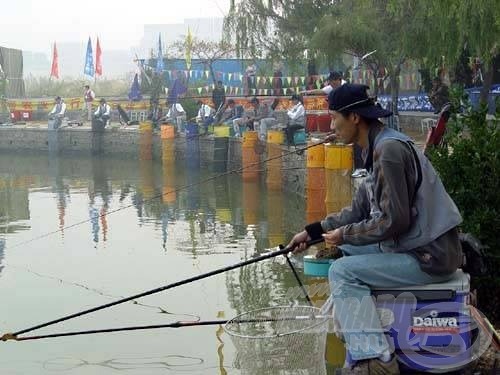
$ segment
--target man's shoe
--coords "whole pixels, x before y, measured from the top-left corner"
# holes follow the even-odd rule
[[[399,366],[397,360],[395,356],[393,356],[390,362],[384,362],[377,358],[359,361],[351,368],[347,368],[337,369],[335,373],[337,375],[357,374],[360,375],[400,375]]]

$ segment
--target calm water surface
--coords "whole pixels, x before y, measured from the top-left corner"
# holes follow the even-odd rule
[[[215,174],[204,168],[189,167],[183,162],[164,166],[158,162],[91,158],[4,155],[0,156],[0,333],[11,332],[198,274],[241,261],[285,241],[305,223],[305,202],[301,198],[275,190],[267,190],[265,181],[243,182],[241,176],[233,175],[158,198],[153,197]],[[131,374],[227,374],[240,373],[234,368],[235,348],[220,326],[210,326],[72,337],[33,341],[0,343],[0,374],[109,374],[115,372]],[[289,268],[274,262],[266,261],[154,295],[33,332],[37,334],[132,325],[161,324],[180,320],[230,318],[255,308],[294,303],[285,294],[287,289],[296,285]]]

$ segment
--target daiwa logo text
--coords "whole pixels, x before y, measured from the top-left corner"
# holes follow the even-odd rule
[[[459,333],[458,321],[456,317],[438,317],[438,313],[436,310],[432,310],[428,317],[414,316],[413,317],[412,331],[416,333],[425,332]]]

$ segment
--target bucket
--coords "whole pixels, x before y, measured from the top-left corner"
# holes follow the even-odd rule
[[[351,171],[353,167],[353,150],[352,145],[338,145],[329,143],[325,145],[325,168],[332,170],[346,170]]]
[[[280,145],[284,143],[284,132],[283,132],[280,130],[269,130],[267,133],[267,142],[271,144],[278,144]]]
[[[333,263],[334,259],[326,259],[322,258],[318,259],[313,255],[305,255],[303,259],[304,265],[304,274],[309,276],[322,277],[328,277],[328,273],[331,263]]]
[[[306,134],[304,130],[302,128],[301,130],[297,130],[294,134],[294,138],[293,136],[294,141],[294,145],[297,145],[306,144]]]
[[[185,130],[186,132],[186,137],[190,138],[198,136],[199,133],[199,129],[198,124],[194,123],[187,123]]]
[[[324,132],[326,133],[331,131],[331,119],[332,119],[330,114],[321,114],[317,116],[317,127],[319,132]]]
[[[306,126],[307,132],[316,132],[317,130],[317,115],[315,114],[306,114]]]
[[[175,136],[175,129],[174,125],[168,124],[165,124],[161,125],[161,139],[173,139]]]
[[[229,137],[231,132],[230,133],[231,128],[228,126],[215,126],[214,129],[214,133],[215,137]]]
[[[318,146],[311,147],[306,150],[307,159],[306,164],[307,168],[323,168],[325,163],[325,149],[323,144],[316,145]],[[308,142],[308,146],[312,146],[313,144],[318,143],[318,139],[313,139],[312,141]]]
[[[246,131],[243,135],[243,140],[242,147],[247,148],[247,147],[251,147],[253,148],[258,141],[258,133],[255,131]]]

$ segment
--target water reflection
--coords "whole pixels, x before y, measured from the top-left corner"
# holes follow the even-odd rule
[[[0,292],[8,296],[14,313],[0,318],[9,325],[22,326],[33,319],[32,306],[44,306],[36,315],[42,321],[60,314],[61,306],[87,306],[109,301],[110,296],[126,295],[211,270],[247,259],[286,241],[305,224],[307,207],[304,199],[280,190],[277,182],[281,177],[280,165],[276,165],[276,174],[243,176],[233,174],[198,184],[217,173],[200,167],[195,151],[200,145],[193,141],[189,146],[195,156],[186,161],[174,161],[173,151],[158,162],[145,157],[140,160],[112,159],[104,157],[58,157],[19,155],[1,155],[0,160],[0,268],[1,273]],[[57,367],[90,368],[117,367],[135,369],[137,374],[144,373],[141,369],[162,368],[181,372],[181,365],[174,366],[172,361],[188,361],[182,371],[189,373],[206,373],[207,367],[222,374],[233,373],[234,349],[218,326],[206,330],[195,328],[174,331],[166,335],[145,333],[138,336],[137,355],[132,359],[119,357],[124,335],[106,336],[97,346],[88,339],[68,339],[61,353],[64,357],[83,359],[58,361],[51,360],[53,351],[34,344],[27,352],[20,347],[9,347],[13,355],[33,361],[34,353],[39,352],[46,371],[54,371]],[[276,305],[303,304],[306,299],[288,292],[297,285],[288,267],[272,261],[265,261],[232,271],[197,284],[129,306],[90,321],[91,326],[101,327],[110,322],[129,324],[134,320],[163,323],[167,314],[151,313],[152,309],[136,310],[144,306],[166,306],[164,310],[198,314],[205,319],[213,319],[220,311],[229,318],[250,310]],[[33,243],[22,250],[24,255],[17,255],[18,249],[9,250],[9,246],[59,229],[61,233]],[[6,293],[18,283],[18,277],[35,296],[23,304],[18,296]],[[167,349],[182,356],[155,357],[143,355],[142,347]],[[10,263],[32,269],[33,273],[14,275],[2,261],[8,254]],[[96,353],[100,344],[110,348],[110,360],[82,353]],[[41,369],[23,371],[27,374],[42,374]],[[78,327],[87,323],[71,322],[71,328]],[[68,229],[72,224],[86,220],[84,224]],[[173,150],[172,145],[165,142],[166,151]],[[183,349],[178,352],[174,350],[180,345]],[[0,370],[7,366],[0,362]]]

